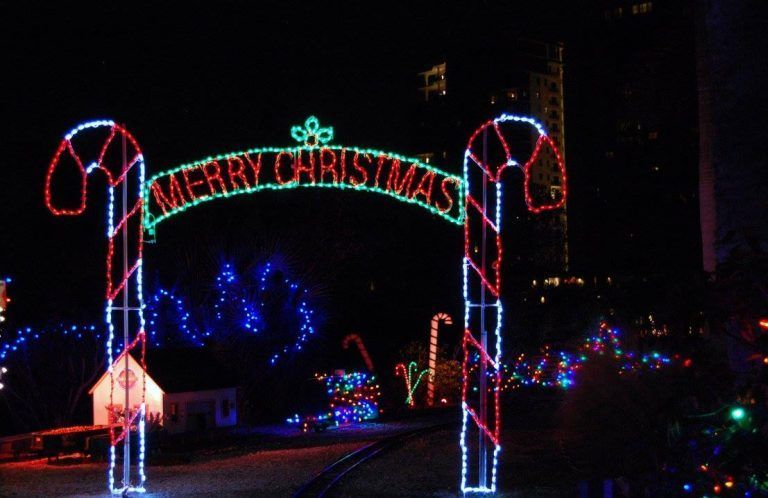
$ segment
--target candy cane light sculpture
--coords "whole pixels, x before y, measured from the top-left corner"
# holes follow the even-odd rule
[[[446,313],[439,313],[434,315],[431,321],[428,371],[427,400],[427,406],[434,406],[435,390],[435,382],[436,366],[438,347],[438,326],[441,321],[447,325],[453,325],[452,318]]]
[[[501,327],[503,318],[501,297],[502,241],[501,235],[502,187],[502,173],[509,168],[519,168],[523,174],[525,204],[530,212],[536,213],[563,208],[566,197],[566,174],[564,162],[554,142],[538,122],[528,117],[504,114],[479,126],[470,137],[464,155],[464,243],[463,276],[464,312],[462,407],[462,428],[460,436],[462,463],[460,487],[463,493],[492,493],[496,491],[498,456],[501,449],[499,395],[501,388]],[[545,157],[561,176],[562,186],[559,197],[552,192],[548,202],[538,204],[533,193],[532,170]],[[532,153],[525,160],[512,154],[527,153],[527,147],[521,144],[532,144]]]
[[[159,222],[208,201],[267,190],[313,187],[350,189],[383,194],[426,209],[446,221],[464,227],[463,282],[464,312],[461,454],[461,490],[466,493],[490,493],[496,490],[498,456],[501,449],[499,393],[501,385],[502,263],[501,213],[502,209],[502,172],[515,167],[523,172],[525,202],[530,213],[539,213],[564,207],[566,195],[565,166],[555,144],[540,124],[528,117],[504,114],[481,125],[471,136],[464,155],[462,179],[412,158],[376,150],[331,145],[332,129],[320,129],[316,118],[307,119],[304,132],[292,129],[292,136],[300,143],[291,147],[268,147],[210,157],[161,172],[145,182],[144,158],[136,141],[125,128],[109,120],[87,122],[68,132],[60,144],[46,174],[45,203],[55,215],[80,215],[86,210],[88,175],[101,170],[107,181],[107,218],[106,301],[105,318],[109,333],[107,349],[111,410],[115,385],[113,345],[116,330],[122,332],[123,344],[117,360],[124,360],[125,368],[117,373],[118,382],[128,386],[130,351],[141,351],[141,366],[145,370],[144,354],[145,342],[142,289],[142,257],[143,229],[153,234]],[[109,485],[111,493],[144,492],[144,448],[145,378],[142,374],[140,401],[125,388],[121,434],[111,430]],[[546,166],[551,173],[560,175],[562,187],[551,186],[546,203],[537,203],[531,171],[538,165]],[[51,186],[60,183],[66,167],[75,172],[79,199],[72,205],[65,204]],[[131,428],[135,423],[139,440],[138,475],[135,483],[131,478]],[[115,487],[116,446],[123,443],[123,486]],[[88,157],[84,143],[95,139],[101,145]],[[207,184],[211,195],[194,195],[192,187]],[[373,366],[361,342],[355,340],[370,370]],[[380,173],[386,164],[389,171],[386,182],[381,183]],[[286,165],[291,167],[293,178],[284,177]],[[262,168],[262,160],[269,161],[275,166]],[[228,174],[230,182],[226,184],[221,175]],[[154,216],[149,200],[155,200]],[[332,176],[333,182],[325,181],[323,176]],[[184,194],[180,181],[188,188]],[[197,180],[188,176],[196,172]]]
[[[133,136],[122,126],[110,120],[97,120],[81,124],[65,135],[48,167],[45,183],[45,204],[52,213],[59,216],[77,216],[85,211],[87,203],[88,177],[99,170],[107,180],[107,222],[106,293],[105,320],[108,329],[107,360],[110,383],[110,412],[122,420],[121,432],[116,434],[114,424],[110,425],[110,460],[108,474],[108,487],[113,494],[126,494],[130,492],[144,492],[146,478],[144,466],[145,439],[146,383],[145,341],[142,288],[142,257],[144,205],[142,190],[145,178],[145,166],[142,151]],[[67,167],[79,177],[79,202],[68,206],[59,199],[52,188]],[[142,371],[139,397],[130,397],[135,383],[129,383],[129,353],[135,350],[139,352]],[[139,442],[137,477],[131,475],[131,429],[135,424]],[[116,446],[123,444],[122,485],[115,488]],[[114,397],[116,377],[124,393],[122,411],[116,410]],[[117,330],[122,332],[122,349],[115,360],[113,342]],[[93,157],[83,156],[88,144],[100,144]],[[122,371],[115,375],[114,368],[124,360]]]
[[[423,377],[427,372],[427,369],[418,372],[418,364],[414,361],[410,361],[406,369],[405,363],[398,363],[395,367],[395,375],[403,377],[407,393],[405,403],[410,407],[415,407],[415,402],[414,395],[417,388]],[[414,373],[418,373],[415,381],[414,380]]]
[[[356,345],[360,353],[367,368],[371,372],[375,372],[373,363],[365,346],[361,338],[358,334],[352,334],[347,335],[343,338],[342,345],[343,349],[348,350],[350,342],[355,342]]]

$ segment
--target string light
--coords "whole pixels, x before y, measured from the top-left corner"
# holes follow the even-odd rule
[[[768,483],[760,452],[754,449],[762,447],[763,437],[759,429],[763,424],[762,413],[754,413],[759,419],[753,422],[745,408],[737,404],[730,404],[708,413],[685,416],[677,431],[683,436],[678,443],[681,448],[668,456],[669,460],[663,464],[662,485],[668,483],[675,487],[681,484],[684,493],[693,493],[697,496],[709,496],[710,492],[732,496],[766,496],[768,492]]]
[[[743,420],[745,418],[746,414],[746,413],[743,407],[738,406],[740,407],[735,407],[731,409],[730,414],[730,416],[733,420],[738,422]]]
[[[0,361],[13,361],[13,357],[17,354],[29,348],[41,339],[48,338],[52,336],[62,336],[68,339],[81,340],[88,338],[103,339],[103,333],[97,325],[91,324],[88,325],[59,323],[55,325],[41,328],[25,327],[16,329],[13,334],[14,338],[0,343]],[[4,366],[0,366],[0,374],[6,373],[9,370]]]
[[[301,417],[297,414],[285,420],[290,424],[300,425],[304,433],[312,427],[316,427],[318,424],[327,423],[337,426],[360,422],[377,418],[379,414],[378,402],[380,395],[380,386],[374,381],[376,377],[364,372],[354,372],[347,374],[316,374],[315,379],[325,384],[326,392],[329,398],[329,406],[328,411],[315,415]]]
[[[4,314],[7,310],[10,299],[7,294],[8,284],[12,280],[9,278],[0,279],[0,325],[7,319]],[[7,373],[7,368],[0,363],[0,379],[1,381],[3,374]],[[4,384],[0,381],[0,391],[4,388]],[[3,336],[2,333],[3,331],[0,327],[0,340]],[[4,350],[0,347],[0,356]],[[1,356],[0,360],[4,358]]]
[[[7,277],[0,279],[0,324],[4,322],[7,319],[4,315],[8,308],[8,305],[11,301],[10,297],[8,297],[8,284],[13,280]]]
[[[82,340],[83,338],[94,337],[97,339],[102,339],[103,335],[96,325],[92,324],[85,325],[60,323],[51,327],[43,328],[24,327],[16,329],[14,339],[0,343],[0,360],[5,360],[13,356],[16,352],[21,350],[28,345],[41,339],[56,335],[66,336],[78,340]]]
[[[526,386],[536,385],[544,387],[560,387],[566,389],[574,385],[576,373],[580,368],[584,360],[578,355],[574,355],[564,351],[552,352],[546,346],[542,355],[529,357],[524,354],[520,354],[511,366],[504,365],[504,375],[506,379],[502,390],[510,390]]]
[[[325,144],[333,138],[333,128],[320,128],[316,118],[310,116],[303,127],[292,127],[292,137],[303,144],[293,148],[264,147],[209,157],[200,161],[185,164],[154,175],[146,183],[143,194],[149,205],[149,212],[145,220],[145,229],[153,234],[159,223],[198,204],[216,199],[266,190],[277,190],[311,187],[350,189],[385,194],[405,202],[418,205],[455,224],[463,224],[463,183],[460,178],[413,158],[378,150]]]
[[[418,375],[415,382],[413,380],[414,373],[418,370],[418,364],[414,361],[409,362],[407,369],[404,363],[400,363],[395,366],[395,374],[403,377],[406,387],[407,396],[406,394],[405,404],[412,407],[415,406],[414,394],[419,384],[423,377],[429,371],[426,369],[422,370]]]
[[[241,278],[231,263],[224,263],[214,280],[216,293],[214,297],[213,312],[214,320],[219,324],[228,319],[227,326],[215,327],[216,332],[226,332],[234,328],[248,334],[256,334],[266,327],[261,311],[269,299],[273,290],[268,284],[274,268],[271,262],[267,262],[256,275],[257,291],[252,293],[249,286],[241,282]],[[202,348],[214,334],[207,328],[196,324],[188,307],[187,299],[170,290],[160,287],[147,301],[147,313],[149,318],[147,329],[150,343],[157,348],[163,346],[165,341],[160,328],[163,324],[160,315],[163,303],[173,304],[173,330],[181,332],[181,340],[184,344]],[[291,352],[300,352],[305,344],[316,332],[314,321],[315,310],[307,304],[307,289],[302,289],[298,283],[284,277],[281,282],[274,281],[277,285],[282,284],[288,291],[287,302],[297,302],[295,311],[298,321],[297,331],[292,345],[282,345],[270,355],[269,364],[274,366],[281,357]]]
[[[508,391],[528,386],[555,387],[567,389],[575,384],[576,376],[592,356],[606,356],[611,357],[618,362],[618,370],[620,374],[638,371],[642,369],[656,370],[672,363],[672,359],[658,352],[642,354],[623,350],[620,332],[603,321],[594,335],[587,337],[575,351],[562,350],[553,351],[549,345],[543,346],[541,355],[529,356],[521,353],[511,365],[504,365],[503,369],[505,380],[501,390]]]

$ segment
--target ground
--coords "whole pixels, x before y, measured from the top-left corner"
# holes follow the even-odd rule
[[[166,458],[164,464],[148,467],[148,496],[289,496],[329,464],[372,441],[390,434],[449,420],[458,421],[458,410],[451,410],[438,416],[419,417],[393,422],[372,423],[331,430],[325,433],[299,434],[296,429],[285,426],[260,427],[241,431],[240,436],[223,444],[209,445],[185,459]],[[615,446],[596,446],[583,443],[592,439],[585,426],[564,428],[556,413],[561,395],[538,393],[515,399],[504,408],[503,450],[500,456],[499,485],[502,496],[536,498],[572,496],[591,479],[590,487],[599,486],[602,478],[612,478],[618,488],[629,474],[626,467],[636,465],[638,456],[630,457]],[[342,480],[330,496],[351,497],[431,497],[457,496],[459,485],[460,453],[458,443],[458,422],[448,428],[406,440],[357,467]],[[107,464],[66,462],[51,465],[45,460],[0,464],[0,496],[105,496]],[[642,489],[643,483],[631,481],[632,489]]]
[[[295,428],[284,426],[261,427],[246,431],[241,440],[246,443],[220,446],[195,453],[188,464],[155,465],[148,467],[148,496],[289,496],[324,468],[346,454],[378,438],[397,432],[413,429],[433,422],[430,418],[402,422],[370,423],[355,427],[346,427],[319,433],[299,434]],[[106,496],[106,463],[82,463],[80,458],[63,458],[57,462],[50,463],[45,459],[0,464],[0,496],[24,497],[29,496]]]
[[[345,443],[311,448],[262,451],[226,458],[205,459],[188,464],[153,467],[149,468],[149,496],[251,496],[255,493],[262,496],[288,496],[303,483],[310,479],[326,465],[358,447],[361,443]],[[45,459],[26,462],[5,464],[0,467],[0,496],[106,496],[106,465],[89,463],[70,466],[49,465]]]

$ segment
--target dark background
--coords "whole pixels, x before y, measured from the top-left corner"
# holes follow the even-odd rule
[[[637,51],[638,47],[605,44],[593,23],[602,16],[601,8],[589,2],[452,2],[354,3],[343,5],[229,1],[214,5],[198,2],[170,5],[109,2],[89,8],[16,4],[3,6],[3,158],[0,164],[0,271],[14,278],[12,313],[16,322],[95,321],[101,316],[105,249],[102,180],[91,182],[87,214],[74,218],[56,218],[46,211],[42,195],[45,169],[62,134],[83,120],[109,117],[125,124],[143,146],[149,174],[215,153],[263,145],[291,144],[289,129],[313,113],[336,130],[335,142],[414,154],[422,150],[414,109],[419,100],[417,73],[447,55],[480,61],[488,71],[505,62],[505,39],[525,35],[566,42],[566,91],[570,186],[569,209],[571,270],[587,275],[617,271],[645,276],[695,274],[700,267],[696,199],[673,199],[673,210],[639,192],[638,178],[616,165],[616,179],[595,168],[592,137],[609,111],[601,98],[615,89],[594,60]],[[461,317],[461,229],[412,206],[401,206],[387,199],[357,193],[301,191],[263,194],[208,204],[160,225],[156,244],[147,246],[145,269],[148,281],[195,287],[216,271],[212,262],[233,255],[242,262],[274,253],[287,260],[295,278],[314,289],[323,306],[324,337],[331,342],[352,331],[361,332],[377,349],[426,335],[430,316],[442,310]],[[673,93],[680,85],[661,86],[649,100],[686,98],[693,113],[692,36],[690,20],[666,17],[666,32],[676,32],[687,45],[665,38],[649,52],[675,47],[690,57],[653,75],[659,81],[691,80],[689,96]],[[695,189],[695,158],[681,178],[673,176],[665,180],[687,192]],[[457,149],[480,121],[459,122]],[[594,177],[616,188],[609,196],[595,194]],[[695,140],[695,119],[682,131],[687,140]],[[438,165],[449,172],[460,173],[460,162]],[[529,275],[519,274],[509,281],[526,287]],[[644,61],[628,58],[623,64],[637,64],[641,74]],[[626,36],[642,46],[650,41]]]

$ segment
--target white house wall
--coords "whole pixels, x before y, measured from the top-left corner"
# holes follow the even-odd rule
[[[109,419],[107,407],[110,403],[110,375],[103,376],[92,391],[93,409],[93,425],[108,425]],[[151,377],[146,376],[146,399],[147,413],[154,415],[163,413],[163,391]],[[143,368],[129,355],[129,369],[133,371],[136,376],[136,381],[129,390],[130,402],[132,406],[138,407],[141,403],[142,387],[141,377]],[[113,366],[114,379],[113,404],[120,405],[125,405],[125,390],[118,381],[118,375],[124,370],[124,358],[119,363]]]
[[[187,431],[188,408],[189,403],[213,402],[215,426],[220,427],[233,426],[237,424],[237,388],[224,388],[223,389],[175,393],[166,393],[164,398],[163,407],[165,415],[164,425],[168,433],[178,433]],[[170,416],[172,403],[177,403],[178,413],[176,420],[172,420]],[[229,416],[225,417],[223,413],[223,400],[229,400]]]

